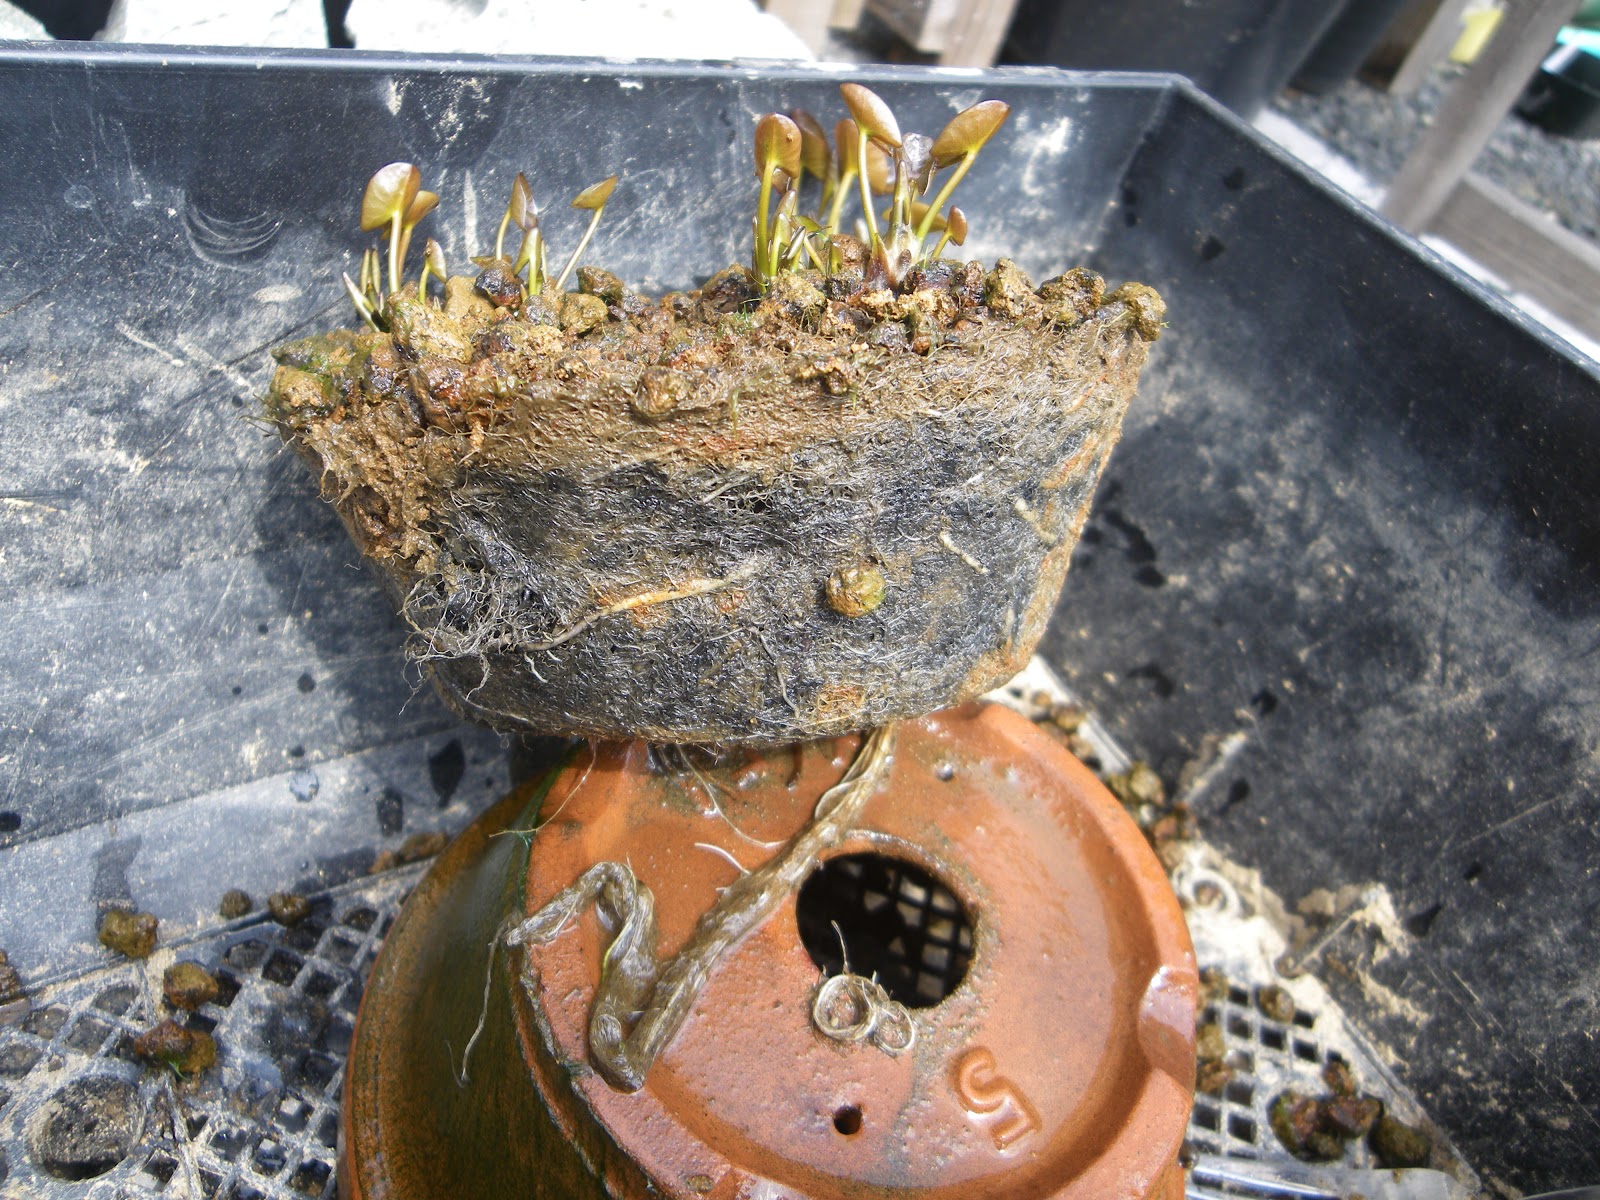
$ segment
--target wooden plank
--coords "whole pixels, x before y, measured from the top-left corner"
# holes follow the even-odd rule
[[[1529,296],[1589,336],[1600,340],[1600,246],[1562,227],[1533,206],[1478,175],[1469,173],[1458,185],[1429,224],[1428,230],[1454,245],[1505,281],[1509,287]]]
[[[1415,92],[1433,69],[1448,53],[1460,35],[1463,25],[1463,17],[1472,0],[1439,0],[1426,24],[1412,41],[1409,49],[1400,60],[1388,84],[1387,90],[1393,95],[1409,95]]]
[[[829,19],[830,28],[842,31],[852,31],[858,28],[866,0],[834,0]]]
[[[945,51],[952,26],[956,23],[963,0],[866,0],[866,10],[921,54],[941,54]]]
[[[770,14],[779,18],[795,32],[813,52],[820,50],[826,42],[833,5],[832,0],[765,0],[764,9]]]
[[[994,65],[1014,15],[1017,0],[965,0],[952,23],[940,61],[942,65],[988,67]]]
[[[1381,211],[1391,220],[1412,232],[1425,227],[1461,180],[1552,46],[1559,28],[1576,12],[1577,0],[1512,0],[1494,37],[1472,68],[1456,82],[1434,119],[1397,174],[1385,198]]]
[[[866,9],[919,52],[938,55],[941,65],[990,67],[994,64],[1015,11],[1017,0],[866,0]]]
[[[1387,80],[1402,64],[1436,17],[1445,0],[1407,0],[1373,48],[1364,65],[1367,72]]]

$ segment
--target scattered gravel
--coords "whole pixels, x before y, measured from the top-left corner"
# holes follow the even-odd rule
[[[1274,107],[1346,157],[1377,183],[1388,184],[1464,69],[1447,65],[1437,68],[1413,97],[1395,97],[1354,79],[1321,97],[1286,92]],[[1583,141],[1552,136],[1512,114],[1507,114],[1474,168],[1495,183],[1524,200],[1554,214],[1564,227],[1600,242],[1600,140]]]

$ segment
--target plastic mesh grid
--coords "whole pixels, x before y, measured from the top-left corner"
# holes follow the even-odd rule
[[[336,1195],[335,1170],[340,1088],[363,986],[381,941],[421,868],[409,868],[316,898],[305,921],[287,929],[257,914],[144,963],[123,962],[43,990],[22,1022],[0,1029],[0,1155],[5,1156],[0,1195],[35,1198],[84,1196],[86,1178],[95,1181],[87,1194],[108,1200],[153,1196],[238,1200],[302,1200]],[[110,1169],[92,1173],[40,1167],[35,1112],[70,1082],[98,1075],[135,1084],[145,1111],[142,1132],[126,1155]],[[213,1034],[219,1046],[219,1067],[188,1081],[155,1071],[136,1060],[130,1045],[137,1035],[168,1015]],[[161,971],[173,957],[206,965],[222,985],[217,1000],[188,1015],[171,1013],[159,998]]]
[[[83,1186],[36,1170],[27,1145],[28,1114],[65,1083],[96,1071],[139,1082],[147,1110],[144,1135],[123,1162],[104,1174],[96,1197],[195,1196],[218,1200],[299,1200],[334,1196],[339,1092],[363,983],[382,939],[421,868],[409,868],[315,900],[309,918],[293,929],[252,917],[178,948],[177,956],[211,967],[222,984],[222,995],[186,1020],[214,1032],[222,1051],[221,1070],[187,1082],[155,1074],[132,1059],[130,1040],[163,1016],[157,965],[122,963],[46,990],[21,1024],[0,1029],[0,1146],[11,1171],[0,1187],[8,1195],[48,1198],[84,1195]],[[1320,1014],[1301,1010],[1288,1025],[1264,1015],[1244,987],[1232,986],[1206,1005],[1201,1021],[1221,1024],[1234,1074],[1218,1096],[1198,1095],[1189,1131],[1189,1146],[1196,1151],[1255,1159],[1282,1156],[1266,1118],[1272,1099],[1288,1085],[1317,1091],[1325,1062],[1349,1057],[1323,1044]],[[910,964],[955,961],[970,955],[970,928],[949,911],[955,898],[905,872],[885,870],[886,859],[843,870],[864,909],[896,908],[895,928],[912,934],[898,946],[913,985],[945,989],[950,973],[911,971]]]
[[[1245,988],[1229,984],[1225,996],[1209,1001],[1198,1018],[1201,1026],[1214,1023],[1222,1028],[1227,1049],[1226,1061],[1234,1073],[1217,1095],[1197,1094],[1189,1128],[1189,1144],[1194,1151],[1246,1158],[1260,1158],[1284,1154],[1270,1128],[1268,1112],[1274,1099],[1290,1086],[1313,1095],[1327,1091],[1320,1076],[1326,1063],[1348,1061],[1345,1055],[1324,1046],[1317,1034],[1318,1014],[1298,1009],[1288,1024],[1264,1015]],[[1365,1151],[1357,1147],[1345,1165],[1360,1165]]]

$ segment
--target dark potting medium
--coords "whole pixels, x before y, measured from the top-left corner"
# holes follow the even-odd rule
[[[501,729],[695,743],[770,743],[833,735],[931,711],[994,688],[1025,665],[1048,622],[1097,481],[1164,311],[1153,290],[1130,284],[1108,294],[1098,275],[1073,271],[1037,289],[1009,262],[991,270],[942,260],[910,277],[898,294],[815,272],[780,277],[765,298],[752,294],[740,269],[722,273],[701,291],[646,302],[602,272],[586,272],[583,292],[496,309],[482,280],[449,279],[442,308],[400,293],[390,298],[386,333],[329,334],[283,348],[267,405],[282,434],[308,461],[356,542],[379,569],[412,635],[409,648],[458,711]]]

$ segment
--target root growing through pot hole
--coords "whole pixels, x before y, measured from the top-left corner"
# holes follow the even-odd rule
[[[867,733],[843,778],[820,796],[810,820],[769,861],[738,876],[700,918],[689,938],[670,960],[658,958],[654,896],[625,863],[600,861],[528,918],[502,929],[490,946],[490,971],[496,946],[543,946],[555,941],[591,903],[615,934],[604,954],[589,1021],[590,1060],[609,1085],[623,1092],[638,1091],[659,1054],[672,1042],[714,969],[734,947],[798,890],[822,853],[840,844],[857,824],[864,806],[885,779],[892,759],[897,727],[890,724]],[[538,972],[530,955],[523,962],[522,985],[532,991]],[[483,1024],[482,1017],[463,1058],[460,1081],[465,1083],[467,1060]]]
[[[892,999],[876,979],[850,973],[847,967],[844,972],[827,978],[820,983],[813,997],[811,1018],[814,1028],[828,1038],[845,1043],[868,1042],[894,1058],[909,1050],[916,1042],[916,1025],[905,1005]]]

